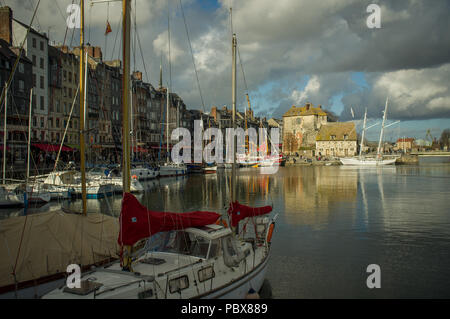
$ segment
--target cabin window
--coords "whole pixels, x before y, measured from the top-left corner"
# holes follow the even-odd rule
[[[215,273],[212,265],[201,269],[198,272],[198,277],[200,282],[203,282],[215,277]]]
[[[189,280],[187,275],[183,275],[185,276],[178,277],[173,279],[169,281],[169,287],[170,293],[174,293],[179,292],[189,287]]]

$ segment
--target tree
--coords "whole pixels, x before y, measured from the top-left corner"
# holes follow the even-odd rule
[[[449,149],[450,143],[450,129],[448,128],[444,130],[443,131],[440,138],[440,143],[442,147],[447,147],[447,149]]]
[[[285,134],[283,144],[286,148],[285,149],[286,151],[291,153],[297,150],[298,148],[298,143],[296,138],[294,134],[290,132],[289,132]]]

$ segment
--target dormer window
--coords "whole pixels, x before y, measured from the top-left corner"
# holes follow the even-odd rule
[[[335,140],[336,138],[336,136],[334,135],[329,136],[331,137],[331,140]]]
[[[347,140],[348,139],[348,135],[346,134],[344,134],[344,140]]]

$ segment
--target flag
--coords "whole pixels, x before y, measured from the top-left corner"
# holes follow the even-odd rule
[[[351,110],[352,118],[354,118],[354,112],[351,106]]]
[[[110,25],[108,20],[107,23],[105,34],[106,35],[111,32],[112,32],[111,26]]]

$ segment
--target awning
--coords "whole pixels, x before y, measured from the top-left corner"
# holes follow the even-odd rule
[[[44,144],[39,143],[35,143],[31,145],[44,151],[49,152],[58,152],[60,147],[60,145]],[[73,149],[63,145],[61,149],[63,151],[73,151]]]
[[[148,150],[138,146],[139,147],[134,147],[133,150],[135,152],[147,153],[148,151]]]
[[[80,147],[80,145],[78,144],[67,144],[67,146],[73,149],[79,149]]]

